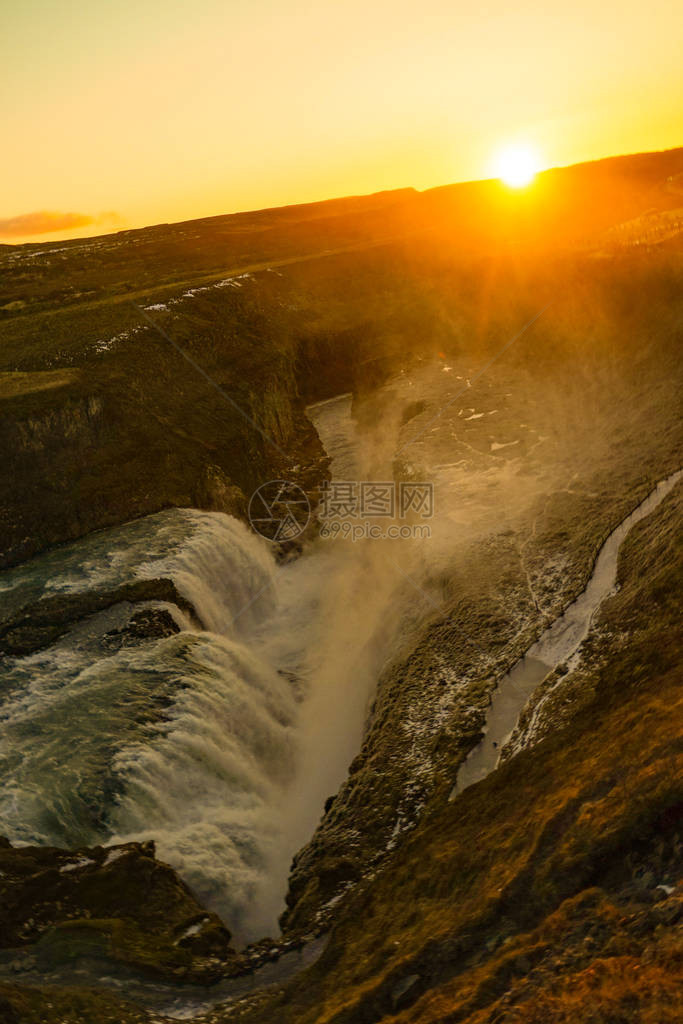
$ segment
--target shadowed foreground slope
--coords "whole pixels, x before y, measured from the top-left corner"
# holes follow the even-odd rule
[[[682,652],[677,599],[683,580],[683,548],[680,531],[683,497],[680,486],[659,510],[635,529],[622,550],[619,572],[620,589],[601,615],[590,682],[592,696],[567,727],[447,804],[445,799],[429,813],[378,878],[349,901],[320,962],[281,994],[257,1008],[212,1016],[212,1020],[309,1024],[371,1024],[382,1021],[452,1024],[456,1022],[645,1021],[660,1024],[678,1019],[681,985],[679,930],[683,907],[680,665]]]

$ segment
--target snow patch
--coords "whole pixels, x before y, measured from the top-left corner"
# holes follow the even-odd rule
[[[519,440],[514,440],[516,441],[506,442],[507,443],[492,442],[490,447],[491,451],[500,450],[512,446],[519,444]]]
[[[202,931],[206,923],[208,923],[210,919],[208,917],[204,917],[198,922],[190,926],[176,939],[174,944],[177,945],[182,941],[197,934]]]
[[[64,865],[59,869],[61,873],[71,872],[87,866],[96,865],[97,862],[89,858],[80,858],[74,862]]]
[[[109,851],[103,863],[103,866],[109,865],[132,851],[128,848],[124,847],[122,848],[114,848]]]

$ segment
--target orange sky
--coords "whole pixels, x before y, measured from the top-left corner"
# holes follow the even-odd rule
[[[316,0],[91,0],[87,3],[24,0],[3,14],[3,144],[0,238],[7,242],[64,238],[134,226],[411,185],[418,188],[490,175],[496,150],[510,142],[532,143],[545,167],[625,152],[669,148],[683,143],[683,63],[680,59],[680,6],[673,0],[573,0],[572,4],[533,0],[481,0],[477,5],[450,0]],[[56,215],[49,225],[37,215],[43,210]],[[71,227],[46,233],[44,228],[63,224]]]

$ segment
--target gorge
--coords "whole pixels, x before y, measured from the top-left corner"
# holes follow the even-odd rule
[[[642,998],[674,1007],[674,928],[680,917],[679,624],[681,477],[680,388],[681,273],[679,236],[635,248],[615,228],[657,205],[662,217],[677,200],[666,184],[681,169],[679,150],[550,174],[526,218],[485,182],[428,193],[402,192],[73,241],[59,255],[42,246],[0,249],[8,297],[33,288],[31,304],[4,315],[0,430],[8,455],[0,496],[0,1019],[98,1024],[194,1019],[206,1024],[493,1023],[511,1008],[530,1024],[571,1010],[571,992],[598,983],[605,1006]],[[431,508],[345,518],[377,532],[325,533],[325,500],[331,486],[430,486]],[[300,535],[272,544],[249,522],[250,497],[267,481],[290,481],[310,505],[310,523]]]

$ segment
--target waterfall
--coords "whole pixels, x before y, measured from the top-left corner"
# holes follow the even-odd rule
[[[247,625],[261,620],[274,604],[275,565],[269,548],[241,522],[224,514],[184,510],[183,514],[194,529],[182,546],[169,557],[147,561],[135,569],[137,577],[156,578],[167,576],[173,580],[179,592],[191,603],[204,627],[212,632],[228,635],[244,630]]]
[[[221,914],[239,942],[276,933],[292,857],[310,837],[322,813],[325,799],[338,789],[359,746],[377,678],[405,628],[404,610],[416,603],[396,600],[406,581],[387,556],[387,545],[318,540],[308,545],[300,559],[278,566],[268,543],[226,514],[173,509],[91,536],[51,552],[2,575],[0,597],[10,611],[42,598],[108,590],[137,580],[170,579],[195,613],[149,601],[146,606],[169,611],[181,632],[156,639],[125,639],[126,624],[141,605],[119,604],[76,623],[59,641],[32,656],[6,660],[0,721],[0,833],[17,842],[72,846],[155,839],[159,857],[174,866],[206,905]],[[343,396],[309,410],[331,457],[336,479],[357,479],[360,470],[350,396]]]
[[[121,645],[113,642],[139,605],[121,604],[76,623],[57,643],[29,657],[8,659],[2,671],[3,699],[0,714],[0,833],[19,843],[48,843],[70,846],[143,837],[157,840],[159,856],[177,867],[199,896],[221,913],[240,936],[252,906],[254,889],[271,857],[273,810],[292,775],[295,758],[294,728],[301,689],[259,650],[254,631],[272,615],[276,606],[276,565],[267,544],[227,515],[173,509],[66,546],[4,574],[4,595],[11,595],[12,607],[48,596],[108,589],[135,579],[172,578],[179,593],[190,602],[204,628],[199,630],[182,610],[150,601],[147,606],[169,610],[182,632],[160,639]]]

